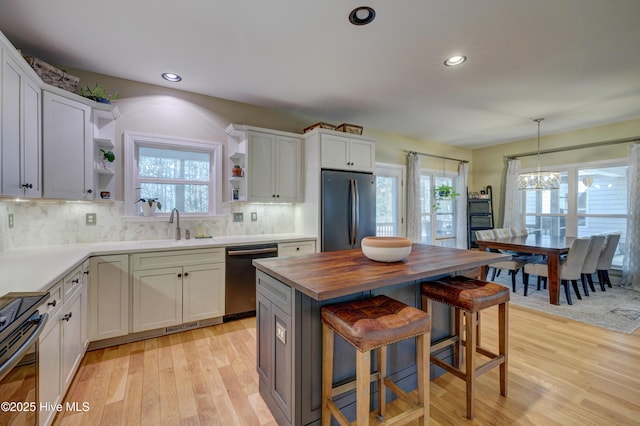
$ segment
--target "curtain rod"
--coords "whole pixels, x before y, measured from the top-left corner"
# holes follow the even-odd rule
[[[426,156],[441,159],[455,161],[461,163],[469,163],[469,161],[455,158],[437,155],[424,153],[408,150],[404,150],[404,152],[409,153],[411,153],[422,156]]]
[[[603,141],[579,145],[574,146],[542,150],[539,153],[541,154],[545,154],[569,151],[573,150],[596,147],[612,145],[621,143],[640,142],[640,136],[633,137],[627,138]],[[517,154],[505,155],[504,158],[508,160],[515,159],[522,157],[538,155],[539,152],[535,151],[533,152],[521,153]]]

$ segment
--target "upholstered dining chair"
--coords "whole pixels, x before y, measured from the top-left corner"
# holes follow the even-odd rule
[[[569,286],[570,281],[578,299],[582,300],[578,287],[577,280],[581,278],[581,271],[591,243],[591,238],[574,238],[568,252],[567,257],[560,265],[560,280],[562,286],[564,286],[567,303],[572,306],[572,301]],[[548,267],[547,263],[527,263],[524,267],[525,279],[524,284],[526,296],[528,289],[528,275],[536,275],[540,277],[548,278]]]
[[[513,258],[509,260],[492,263],[486,267],[487,276],[490,269],[493,270],[491,279],[495,280],[498,271],[502,269],[507,270],[511,276],[512,286],[512,291],[516,292],[516,276],[518,271],[523,268],[526,262],[523,260]],[[476,232],[476,239],[481,240],[493,240],[495,237],[493,230],[480,230]],[[482,278],[486,280],[486,277]]]
[[[511,234],[514,236],[528,236],[528,230],[525,228],[511,228]]]
[[[585,295],[589,296],[587,285],[587,281],[592,292],[595,292],[595,288],[593,282],[592,274],[596,272],[597,263],[601,253],[605,240],[605,235],[594,235],[590,237],[591,239],[591,244],[583,265],[581,273],[581,279],[583,288]]]
[[[598,260],[596,268],[600,285],[602,291],[605,291],[605,284],[611,288],[612,287],[609,275],[609,270],[611,269],[612,263],[620,238],[620,232],[610,233],[605,235],[605,241]]]

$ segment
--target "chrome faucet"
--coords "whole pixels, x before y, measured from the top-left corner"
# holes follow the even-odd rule
[[[174,212],[176,215],[176,223],[175,236],[175,240],[180,240],[181,238],[180,222],[179,211],[177,208],[173,208],[170,215],[169,222],[169,223],[173,223],[174,217]]]

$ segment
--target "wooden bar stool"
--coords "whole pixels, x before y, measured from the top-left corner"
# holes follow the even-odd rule
[[[429,314],[432,310],[432,300],[447,304],[455,308],[455,334],[451,337],[432,346],[431,353],[448,346],[454,345],[454,363],[451,365],[431,355],[430,361],[458,377],[466,381],[466,402],[468,419],[473,419],[474,415],[475,395],[475,381],[477,377],[495,367],[500,366],[500,392],[502,396],[507,396],[508,334],[508,306],[510,298],[510,293],[508,288],[498,284],[461,276],[445,278],[441,280],[426,282],[422,284],[422,301],[423,309]],[[495,305],[499,305],[499,342],[498,355],[480,346],[480,311]],[[491,359],[481,366],[476,366],[476,352]],[[464,313],[465,331],[464,341],[462,334],[462,313]],[[465,347],[464,363],[461,348],[463,343]]]
[[[351,424],[334,402],[333,398],[355,388],[356,392],[356,425],[368,425],[370,416],[370,383],[377,380],[378,392],[378,417],[383,424],[402,424],[419,418],[421,424],[429,424],[429,354],[431,323],[429,314],[419,309],[407,305],[386,296],[382,295],[367,299],[324,306],[321,311],[323,327],[322,414],[322,424],[326,426],[330,425],[332,415],[342,426]],[[418,338],[416,344],[416,356],[418,391],[418,402],[412,399],[392,381],[386,377],[387,345],[414,337]],[[356,379],[352,382],[333,388],[334,333],[338,334],[356,349]],[[385,420],[386,387],[414,408]],[[378,362],[377,373],[370,374],[371,353],[372,349],[377,349]]]

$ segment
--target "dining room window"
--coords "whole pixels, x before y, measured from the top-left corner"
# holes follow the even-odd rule
[[[621,232],[621,238],[613,262],[614,267],[622,267],[624,244],[628,217],[627,210],[627,163],[610,164],[597,164],[589,164],[568,166],[564,168],[558,167],[561,171],[560,190],[528,191],[524,197],[526,225],[530,232],[550,235],[586,237],[595,234],[614,232]]]

